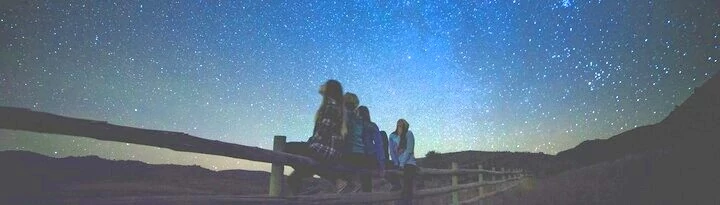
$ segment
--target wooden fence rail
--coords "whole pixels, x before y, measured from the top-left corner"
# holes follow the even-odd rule
[[[48,113],[33,111],[28,109],[8,107],[0,107],[0,129],[22,130],[34,132],[85,137],[101,140],[130,143],[171,149],[172,150],[223,156],[261,162],[272,163],[270,183],[268,196],[158,196],[124,197],[89,199],[68,199],[68,203],[87,204],[125,204],[139,202],[152,202],[156,204],[168,204],[194,202],[212,202],[220,204],[233,203],[278,204],[369,203],[401,200],[400,192],[333,194],[302,196],[282,196],[283,170],[284,165],[297,166],[314,166],[318,163],[307,157],[282,152],[287,139],[283,136],[275,136],[272,151],[259,148],[207,139],[197,137],[184,133],[145,129],[115,125],[106,122],[67,117]],[[452,169],[439,169],[421,168],[418,175],[447,175],[452,176],[452,186],[419,190],[414,193],[413,199],[452,193],[452,204],[475,202],[483,198],[510,188],[526,175],[523,170],[485,170],[480,167],[476,169],[459,169],[455,162]],[[461,202],[457,191],[478,188],[478,196]],[[459,184],[458,175],[478,174],[479,182],[464,184]],[[496,185],[502,183],[510,184],[502,189],[496,189],[492,192],[484,192],[483,187]],[[491,175],[490,181],[484,181],[483,175]],[[392,174],[402,175],[401,171],[387,171]]]

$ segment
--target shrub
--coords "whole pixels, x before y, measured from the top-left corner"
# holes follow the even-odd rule
[[[441,153],[440,153],[436,151],[433,150],[426,153],[425,157],[428,159],[437,159],[441,157]]]

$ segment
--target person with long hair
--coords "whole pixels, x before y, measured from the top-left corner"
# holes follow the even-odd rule
[[[360,106],[358,112],[363,123],[364,128],[363,133],[364,153],[374,162],[371,166],[371,168],[376,167],[380,175],[384,175],[385,165],[387,158],[388,160],[387,151],[387,135],[380,131],[376,123],[372,121],[370,116],[369,109],[365,106]]]
[[[372,177],[370,171],[376,170],[381,175],[384,173],[385,161],[381,136],[377,125],[371,121],[369,110],[366,106],[361,106],[357,108],[358,120],[359,124],[355,126],[355,129],[360,129],[361,131],[358,136],[353,136],[353,139],[348,139],[350,142],[350,151],[344,156],[343,163],[350,165],[354,169],[362,170],[357,175],[360,182],[360,187],[356,186],[354,191],[359,191],[360,189],[364,192],[372,192]]]
[[[358,113],[359,100],[356,94],[350,92],[346,92],[343,97],[343,106],[345,114],[344,116],[344,120],[347,127],[347,132],[345,137],[346,141],[345,149],[346,153],[343,153],[343,157],[339,160],[341,164],[345,165],[347,169],[342,170],[341,179],[343,180],[337,180],[336,187],[336,192],[338,193],[355,192],[360,190],[362,186],[355,183],[349,184],[355,175],[352,170],[358,167],[359,163],[366,161],[364,160],[359,160],[356,155],[357,144],[361,145],[362,141],[363,123],[360,119]]]
[[[343,92],[342,87],[338,81],[334,80],[328,80],[321,89],[321,93],[324,97],[320,107],[316,113],[313,134],[309,141],[311,150],[315,151],[313,158],[320,161],[334,161],[340,158],[343,152],[345,137],[348,130],[345,121],[345,112],[343,108]]]
[[[323,98],[320,106],[316,113],[314,126],[312,135],[305,144],[305,148],[295,148],[289,153],[300,154],[310,157],[319,162],[319,167],[301,166],[294,167],[295,171],[288,177],[288,184],[292,192],[296,194],[299,192],[302,178],[312,177],[315,173],[329,181],[335,181],[336,185],[343,183],[338,174],[328,169],[338,162],[345,150],[345,137],[347,133],[347,126],[345,122],[345,113],[343,107],[343,90],[341,84],[335,80],[329,80],[321,86],[319,92]]]
[[[413,133],[409,129],[409,123],[404,119],[398,119],[396,126],[396,130],[390,134],[389,140],[389,150],[393,166],[402,170],[403,174],[402,187],[400,184],[400,180],[396,177],[387,177],[393,187],[392,191],[398,190],[401,186],[403,191],[402,196],[411,196],[414,188],[413,181],[418,169],[416,164],[416,160],[414,156],[414,147],[415,139]]]
[[[388,136],[386,132],[387,131],[380,131],[381,139],[383,143],[383,147],[381,149],[384,153],[385,165],[386,167],[391,165],[388,146],[389,146]]]

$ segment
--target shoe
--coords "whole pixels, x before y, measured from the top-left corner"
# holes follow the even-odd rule
[[[346,186],[343,190],[339,191],[338,194],[342,194],[353,193],[360,188],[360,186],[354,183],[350,182],[348,182]]]
[[[361,191],[362,189],[362,185],[358,183],[354,183],[351,185],[353,185],[351,193],[357,193]]]
[[[322,191],[322,187],[317,185],[313,186],[308,187],[301,191],[297,194],[295,195],[313,195],[321,192]]]
[[[342,193],[348,189],[348,182],[343,180],[337,180],[336,183],[336,193]]]

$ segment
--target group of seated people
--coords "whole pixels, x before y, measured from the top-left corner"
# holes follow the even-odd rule
[[[341,84],[335,80],[329,80],[320,87],[320,93],[323,97],[322,103],[316,113],[313,133],[306,143],[302,143],[302,149],[293,151],[293,154],[305,155],[317,161],[319,165],[302,167],[296,166],[287,181],[291,192],[296,195],[301,190],[302,179],[316,175],[335,183],[336,193],[360,192],[372,192],[372,174],[390,182],[392,186],[391,191],[397,191],[404,187],[403,194],[412,194],[413,178],[418,171],[414,155],[414,137],[406,120],[399,118],[395,131],[388,137],[385,131],[381,131],[371,119],[368,107],[359,105],[359,101],[356,95],[350,92],[344,93]],[[395,175],[386,175],[385,171],[390,169],[403,170],[403,179]]]

